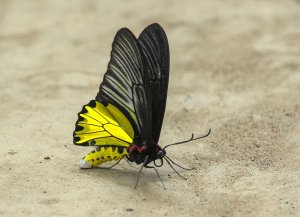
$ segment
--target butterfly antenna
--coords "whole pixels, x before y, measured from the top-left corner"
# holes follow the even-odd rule
[[[187,180],[187,179],[178,173],[178,172],[172,165],[166,157],[165,159],[170,166],[176,173],[178,176],[186,180]]]
[[[159,174],[157,169],[155,168],[157,167],[153,167],[155,171],[161,182],[165,190],[166,190],[166,188],[164,184],[160,175]]]
[[[208,133],[205,134],[205,135],[195,138],[194,139],[194,135],[192,132],[192,135],[190,139],[179,142],[174,143],[172,144],[166,145],[163,149],[164,151],[167,147],[171,146],[185,143],[189,143],[188,142],[200,139],[207,137],[211,132],[211,129],[209,129]]]
[[[171,159],[167,156],[165,156],[170,162],[179,167],[185,170],[192,170],[195,168],[186,168],[176,163]]]
[[[140,169],[136,182],[134,189],[136,189],[138,184],[139,180],[142,170],[146,164],[149,156],[148,154],[145,158],[145,159],[141,168]]]

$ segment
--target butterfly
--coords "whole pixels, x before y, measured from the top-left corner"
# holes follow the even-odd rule
[[[155,23],[145,28],[137,39],[129,29],[123,28],[118,31],[113,41],[111,55],[109,63],[101,85],[95,99],[86,104],[78,114],[78,118],[73,135],[73,144],[83,146],[96,146],[96,149],[85,156],[80,162],[80,168],[87,168],[97,167],[103,163],[110,161],[117,161],[116,165],[125,157],[131,162],[138,164],[142,164],[135,187],[136,187],[143,167],[154,168],[158,176],[160,177],[156,168],[162,166],[164,160],[175,170],[178,175],[182,177],[174,168],[173,165],[186,169],[173,161],[166,154],[166,148],[172,145],[180,144],[208,136],[209,132],[204,136],[196,138],[193,137],[188,140],[168,145],[163,148],[159,147],[159,141],[166,105],[169,77],[169,63],[170,61],[168,40],[165,32],[159,24]],[[148,165],[153,162],[153,166]]]

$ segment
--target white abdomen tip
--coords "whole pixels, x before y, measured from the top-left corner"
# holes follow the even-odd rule
[[[92,168],[92,165],[87,161],[83,159],[81,159],[79,165],[79,167],[83,169],[87,169]]]

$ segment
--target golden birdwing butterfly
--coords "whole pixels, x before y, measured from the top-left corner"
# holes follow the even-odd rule
[[[115,160],[118,162],[125,157],[130,161],[142,165],[136,184],[137,185],[140,174],[143,167],[154,168],[158,176],[158,173],[155,167],[160,167],[163,163],[163,158],[173,168],[178,175],[183,177],[174,169],[173,164],[187,170],[166,156],[165,148],[174,145],[180,144],[201,138],[206,137],[210,132],[204,136],[183,141],[168,145],[162,149],[158,144],[165,111],[168,87],[169,75],[169,47],[167,37],[162,27],[158,24],[154,23],[145,28],[137,39],[129,29],[123,28],[118,31],[114,39],[112,46],[111,57],[101,85],[95,99],[84,105],[82,111],[78,113],[78,118],[73,136],[73,142],[75,145],[88,146],[96,146],[97,148],[82,159],[80,163],[80,168],[87,168],[96,167],[108,161]],[[148,165],[154,161],[154,166]],[[156,160],[162,162],[157,165]]]

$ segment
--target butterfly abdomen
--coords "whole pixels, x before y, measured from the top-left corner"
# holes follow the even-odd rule
[[[109,147],[105,147],[101,146],[103,147],[98,147],[96,148],[98,149],[94,150],[88,154],[81,160],[80,165],[81,168],[89,168],[96,167],[106,162],[115,160],[116,161],[122,158],[126,155],[128,155],[128,153],[125,147],[113,147],[115,146]]]

